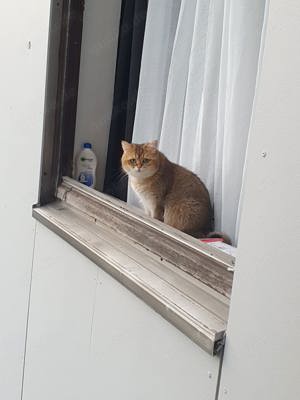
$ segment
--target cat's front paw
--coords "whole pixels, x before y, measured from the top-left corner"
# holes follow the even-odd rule
[[[153,213],[152,217],[159,220],[163,222],[164,218],[163,219],[164,215],[164,210],[160,208],[159,209],[155,209]]]

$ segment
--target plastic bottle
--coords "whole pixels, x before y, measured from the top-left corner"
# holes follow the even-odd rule
[[[96,182],[96,173],[97,159],[95,154],[92,150],[92,146],[91,143],[84,143],[83,148],[78,156],[77,163],[77,178],[79,182],[88,186],[94,189]]]

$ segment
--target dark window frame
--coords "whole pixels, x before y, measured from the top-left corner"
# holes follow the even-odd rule
[[[73,151],[74,145],[78,92],[81,48],[84,10],[84,0],[52,0],[51,3],[48,54],[46,85],[43,144],[39,198],[39,204],[44,205],[56,199],[57,188],[63,176],[72,176]]]

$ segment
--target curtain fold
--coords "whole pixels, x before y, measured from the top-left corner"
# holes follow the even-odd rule
[[[159,138],[160,150],[172,161],[180,164],[196,173],[205,183],[208,188],[215,211],[215,229],[225,231],[236,243],[238,230],[238,214],[245,157],[257,75],[265,5],[265,0],[166,0],[162,2],[158,0],[149,0],[134,128],[132,141],[139,143]],[[137,204],[134,194],[130,191],[129,202]]]

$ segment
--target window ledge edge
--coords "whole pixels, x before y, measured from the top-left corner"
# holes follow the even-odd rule
[[[59,200],[42,207],[34,207],[33,212],[33,217],[62,238],[97,265],[116,279],[187,336],[209,354],[214,355],[220,352],[224,344],[229,305],[229,300],[218,293],[212,294],[212,289],[205,289],[205,285],[187,275],[186,280],[182,271],[171,265],[161,262],[161,267],[164,274],[160,275],[157,268],[159,261],[155,261],[137,246],[122,242],[128,251],[122,252],[118,245],[113,246],[113,237],[116,243],[120,242],[120,236],[115,232],[104,226],[99,226],[90,218],[79,210]],[[194,298],[189,294],[183,285],[188,285],[193,290]],[[140,253],[140,257],[136,258]]]

